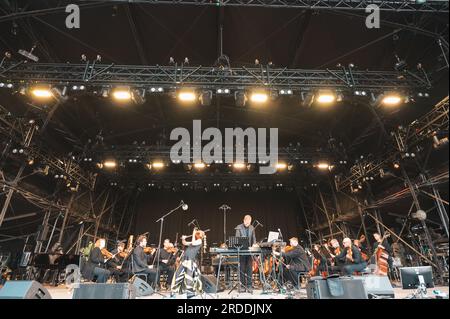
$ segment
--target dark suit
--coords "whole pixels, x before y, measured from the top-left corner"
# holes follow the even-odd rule
[[[344,263],[344,265],[342,268],[342,272],[346,275],[352,275],[354,271],[359,272],[363,270],[367,267],[366,263],[362,258],[360,250],[356,246],[352,245],[351,249],[352,251],[352,255],[353,261],[351,261],[347,258],[346,257],[347,253],[347,249],[345,248],[342,249],[339,255],[336,256],[336,260],[338,260]]]
[[[97,283],[105,283],[109,277],[110,273],[105,267],[104,260],[103,256],[99,247],[95,247],[91,250],[85,269],[85,273],[84,275],[87,279],[92,281],[95,277]]]
[[[128,271],[125,270],[125,264],[124,259],[117,255],[118,252],[116,248],[115,250],[111,251],[111,253],[115,256],[109,260],[108,259],[107,265],[108,269],[111,273],[111,275],[115,278],[116,282],[121,283],[127,282],[128,280]],[[119,266],[121,266],[121,269],[118,269]]]
[[[132,272],[137,275],[142,274],[147,274],[147,282],[150,284],[154,284],[156,281],[156,270],[148,268],[147,257],[148,256],[144,253],[144,249],[140,246],[138,246],[133,250],[132,257]]]
[[[241,283],[249,289],[252,289],[252,256],[240,256],[240,268],[241,274],[240,272]],[[249,247],[256,243],[255,228],[250,224],[249,227],[245,227],[244,224],[241,224],[236,227],[236,237],[247,237],[249,240]]]
[[[302,272],[308,272],[310,269],[310,263],[306,253],[304,249],[298,244],[296,247],[286,253],[282,253],[282,257],[285,259],[285,264],[289,265],[289,270],[283,264],[283,271],[285,278],[285,280],[289,280],[298,286],[298,274]]]

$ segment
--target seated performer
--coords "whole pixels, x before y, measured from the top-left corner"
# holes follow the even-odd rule
[[[309,260],[305,251],[298,243],[298,238],[292,237],[290,240],[290,245],[289,249],[283,248],[281,254],[278,252],[274,252],[275,255],[280,255],[284,258],[285,262],[283,265],[283,272],[285,281],[290,281],[296,286],[298,286],[298,277],[299,273],[309,272],[311,268]]]
[[[156,271],[154,270],[152,265],[148,265],[148,261],[144,249],[147,245],[147,239],[144,235],[140,235],[137,240],[137,245],[134,249],[132,255],[132,270],[134,274],[138,276],[141,274],[147,274],[147,282],[152,285],[159,282],[157,279]]]
[[[162,274],[167,274],[167,283],[171,284],[174,271],[174,267],[177,249],[174,246],[170,241],[169,239],[165,239],[163,245],[163,249],[160,250],[159,255],[159,273]],[[156,253],[153,255],[157,256]]]
[[[359,272],[363,270],[367,267],[367,263],[362,259],[360,250],[352,244],[351,238],[343,238],[343,244],[344,248],[340,253],[340,254],[335,256],[335,259],[340,261],[344,263],[344,266],[342,267],[342,271],[344,275],[351,275],[355,272]]]
[[[313,263],[312,269],[309,271],[310,276],[320,276],[318,275],[326,276],[328,272],[328,268],[327,259],[324,253],[327,253],[326,248],[324,248],[320,245],[318,244],[314,244],[312,249]]]
[[[240,276],[241,284],[246,288],[248,292],[252,292],[252,283],[253,265],[253,261],[252,256],[248,255],[243,255],[245,256],[241,256],[239,261],[240,265],[240,272],[241,270]],[[249,241],[249,247],[256,245],[256,241],[255,230],[254,226],[252,224],[252,217],[249,215],[245,215],[244,218],[243,223],[235,227],[236,233],[236,237],[247,237]]]
[[[202,247],[202,241],[204,237],[204,232],[196,229],[194,229],[191,242],[186,241],[187,236],[182,235],[182,244],[186,247],[183,255],[181,259],[181,264],[177,269],[173,278],[171,286],[172,293],[187,293],[187,298],[193,298],[196,294],[200,294],[203,292],[201,279],[200,276],[200,270],[196,262],[198,253]]]
[[[340,254],[342,250],[339,243],[337,239],[331,239],[329,245],[326,247],[329,249],[330,255],[332,258],[330,261],[330,265],[329,269],[332,274],[340,273],[345,263],[341,260],[335,258],[336,256]]]
[[[118,241],[116,249],[112,250],[113,257],[107,261],[107,267],[111,274],[115,279],[117,283],[123,283],[128,281],[128,272],[124,269],[126,268],[124,265],[125,261],[124,260],[126,256],[125,247],[125,243]]]
[[[86,279],[91,280],[91,281],[96,278],[96,283],[105,283],[111,274],[109,270],[105,269],[105,260],[101,251],[101,250],[105,248],[106,244],[106,240],[100,237],[95,243],[95,247],[91,251],[87,262],[86,267],[85,275]]]

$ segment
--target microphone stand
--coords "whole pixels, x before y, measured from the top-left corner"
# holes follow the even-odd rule
[[[224,238],[224,243],[226,243],[226,216],[227,210],[229,210],[232,208],[225,204],[224,204],[218,208],[223,211],[224,219],[224,226],[223,230]]]
[[[156,275],[156,279],[154,284],[155,286],[154,288],[156,289],[156,285],[159,280],[158,281],[160,274],[159,275],[160,261],[160,251],[162,240],[163,225],[164,223],[165,218],[167,217],[180,208],[185,204],[182,200],[179,205],[175,208],[171,210],[167,213],[155,221],[155,223],[161,222],[160,223],[159,240],[158,244],[158,248],[156,256],[157,260]]]

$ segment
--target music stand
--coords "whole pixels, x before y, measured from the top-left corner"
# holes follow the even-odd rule
[[[230,236],[228,241],[229,245],[229,247],[236,249],[237,249],[238,267],[238,283],[234,285],[231,289],[228,294],[232,294],[230,293],[237,287],[239,287],[238,293],[241,288],[244,288],[247,292],[247,287],[244,287],[241,281],[240,255],[240,251],[241,249],[248,250],[249,248],[249,238],[247,237],[242,237]]]

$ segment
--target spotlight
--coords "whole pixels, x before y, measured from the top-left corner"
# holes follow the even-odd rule
[[[226,94],[230,94],[230,89],[226,89],[220,88],[216,90],[216,93],[222,95]]]
[[[117,166],[117,162],[113,160],[107,160],[103,162],[103,167],[108,168],[106,169],[111,169],[116,167]]]
[[[178,93],[178,99],[183,102],[194,102],[197,98],[197,96],[195,92],[193,91],[182,91]]]
[[[399,169],[400,168],[400,164],[398,162],[394,162],[393,165],[395,169]]]
[[[121,102],[126,102],[131,100],[133,96],[132,93],[129,88],[117,88],[113,90],[112,95],[115,100]]]
[[[294,92],[290,89],[284,90],[285,89],[279,91],[280,96],[281,95],[292,95],[293,93]]]
[[[154,161],[151,166],[152,168],[157,169],[162,169],[164,167],[164,163],[161,161]]]
[[[391,94],[390,95],[386,95],[382,97],[381,102],[383,105],[388,106],[395,106],[399,105],[402,101],[402,99],[399,95]]]
[[[319,163],[315,166],[319,169],[322,170],[328,170],[332,167],[327,163],[323,162]]]
[[[241,170],[245,168],[246,167],[245,163],[234,163],[233,166],[234,169]]]
[[[206,91],[202,92],[199,99],[202,106],[207,106],[211,105],[212,97],[212,91]]]
[[[251,97],[250,95],[250,100],[252,103],[261,104],[265,103],[267,102],[269,97],[267,93],[263,92],[252,92]]]
[[[285,163],[277,163],[276,166],[277,170],[285,170],[287,168],[287,164]]]
[[[201,170],[199,169],[203,169],[207,166],[203,163],[195,163],[194,166],[194,168]]]
[[[240,91],[236,91],[235,94],[235,103],[237,107],[245,107],[247,101],[247,97],[245,93],[246,92]]]
[[[337,98],[336,94],[330,91],[319,91],[316,95],[314,99],[314,101],[320,104],[326,105],[335,102]]]
[[[53,94],[50,88],[38,87],[34,87],[36,88],[32,88],[31,91],[32,96],[36,98],[45,100],[49,99],[53,97]]]

